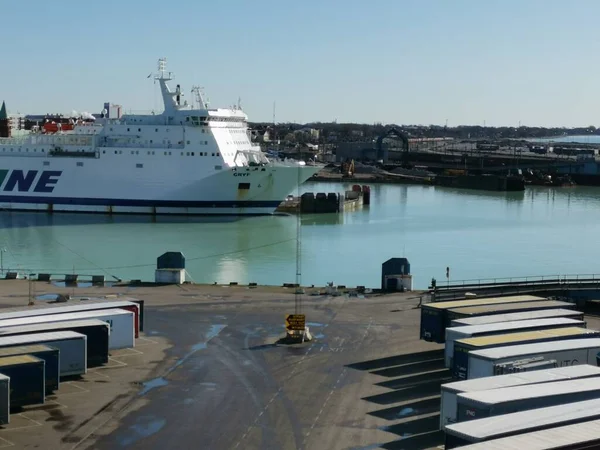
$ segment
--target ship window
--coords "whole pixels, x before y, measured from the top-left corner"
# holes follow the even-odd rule
[[[50,164],[50,162],[46,161],[44,161],[43,164],[45,166],[49,166]]]
[[[187,142],[187,145],[191,144],[190,143],[189,139]]]
[[[103,150],[103,154],[107,153],[105,152],[107,151]],[[42,149],[42,151],[43,151],[43,150]]]
[[[128,133],[130,130],[130,128],[127,128]]]
[[[189,122],[189,118],[190,120],[189,116],[187,117],[186,118],[186,122]]]
[[[138,128],[138,132],[141,132],[141,128]]]
[[[113,128],[111,126],[110,131],[113,131]]]
[[[213,153],[210,155],[214,157],[215,155],[215,153]]]
[[[116,154],[119,152],[116,150],[113,152]]]
[[[219,157],[221,156],[220,153],[218,153],[217,151],[216,156],[220,156]]]
[[[151,143],[153,143],[153,140],[148,141]]]
[[[222,170],[222,166],[220,165],[215,165],[215,170]]]
[[[186,156],[190,156],[190,153],[188,152],[187,151]],[[183,154],[183,153],[182,152],[182,154]]]
[[[191,156],[194,156],[194,152],[191,152]]]
[[[249,190],[250,188],[250,183],[239,183],[238,186],[238,190]]]
[[[75,164],[79,167],[83,167],[83,162],[78,162]]]
[[[164,155],[167,155],[167,152],[165,150]]]
[[[204,144],[207,145],[208,145],[208,141],[204,141]]]
[[[143,164],[139,163],[137,165],[136,163],[136,168],[143,168]]]
[[[205,129],[202,129],[201,132],[204,133],[205,133]]]
[[[131,151],[132,156],[135,152],[133,151]]]

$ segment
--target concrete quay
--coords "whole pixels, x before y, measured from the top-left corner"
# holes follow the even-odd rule
[[[276,344],[284,334],[284,316],[294,312],[295,288],[204,285],[158,286],[151,285],[73,288],[58,287],[50,283],[33,282],[35,295],[70,294],[77,297],[127,296],[145,300],[145,329],[134,350],[111,355],[111,365],[62,385],[55,398],[40,408],[27,408],[10,425],[0,431],[0,447],[4,441],[25,448],[85,448],[102,449],[125,448],[297,449],[434,448],[442,442],[438,431],[439,383],[448,376],[443,367],[443,346],[419,340],[419,292],[369,295],[303,295],[302,309],[314,338],[313,342],[288,346]],[[25,280],[1,280],[0,285],[0,307],[27,305],[29,283]]]

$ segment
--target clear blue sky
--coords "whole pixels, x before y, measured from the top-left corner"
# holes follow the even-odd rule
[[[0,32],[3,38],[0,77],[0,99],[5,99],[10,112],[36,113],[81,111],[100,112],[104,100],[120,104],[127,110],[148,110],[160,103],[155,85],[145,77],[156,68],[156,60],[164,55],[188,97],[192,83],[204,86],[213,106],[233,105],[239,96],[251,120],[271,120],[275,100],[277,121],[322,121],[417,124],[476,124],[501,125],[600,126],[599,78],[600,70],[600,0],[359,0],[245,0],[113,0],[62,2],[8,0],[0,2]]]

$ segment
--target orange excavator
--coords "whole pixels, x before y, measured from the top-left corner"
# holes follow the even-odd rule
[[[353,178],[354,176],[355,169],[354,160],[350,160],[350,161],[343,162],[341,166],[342,178]]]

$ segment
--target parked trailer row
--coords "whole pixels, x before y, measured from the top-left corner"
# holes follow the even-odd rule
[[[448,311],[452,309],[476,306],[498,304],[545,301],[546,299],[541,297],[526,295],[520,296],[513,296],[490,298],[466,300],[432,303],[421,306],[420,338],[424,340],[440,343],[444,343],[445,335],[445,329],[449,324]]]
[[[0,312],[0,320],[4,320],[11,319],[28,317],[47,316],[58,314],[74,313],[88,311],[95,311],[111,309],[123,309],[135,313],[135,338],[139,337],[140,326],[143,327],[140,321],[141,317],[140,312],[143,304],[130,301],[97,301],[87,302],[77,303],[79,304],[64,306],[57,306],[31,307],[13,308]]]
[[[491,348],[468,352],[468,379],[493,376],[497,365],[515,360],[541,356],[544,360],[555,359],[558,367],[586,364],[596,365],[596,356],[600,351],[600,339],[595,338],[575,339],[552,342],[547,342]]]
[[[59,350],[50,346],[41,344],[34,344],[32,345],[28,345],[0,348],[0,358],[13,356],[30,355],[36,357],[45,361],[45,390],[47,396],[59,388],[60,372],[60,359]],[[0,394],[0,402],[3,401]]]
[[[467,393],[535,384],[596,377],[600,377],[600,367],[584,364],[585,365],[572,366],[557,368],[546,370],[518,373],[459,381],[443,384],[441,390],[440,429],[443,429],[447,425],[458,421],[458,412],[457,395]]]
[[[464,393],[457,395],[458,423],[486,417],[498,416],[511,413],[564,404],[591,399],[600,399],[600,377],[568,380],[523,386],[518,386],[475,392]]]
[[[0,330],[36,324],[41,326],[52,323],[61,322],[67,322],[92,319],[100,320],[107,323],[110,327],[109,348],[113,350],[127,348],[131,348],[135,346],[135,314],[131,311],[120,309],[105,309],[101,310],[85,311],[78,312],[54,314],[44,316],[24,317],[4,319],[0,312]]]
[[[510,333],[568,327],[573,326],[586,327],[587,322],[560,317],[558,318],[552,318],[532,320],[527,320],[511,321],[470,326],[463,326],[447,328],[445,340],[445,366],[448,368],[452,367],[452,363],[454,350],[454,341],[462,339]]]
[[[567,425],[505,437],[482,442],[461,447],[461,450],[579,450],[591,450],[600,448],[600,420],[592,420],[583,422]]]
[[[574,309],[576,305],[572,303],[554,300],[518,302],[508,304],[499,304],[464,307],[451,309],[447,311],[447,316],[450,324],[452,320],[464,318],[491,315],[502,314],[508,312],[518,312],[542,310],[555,309]]]
[[[522,312],[490,315],[479,316],[468,318],[458,319],[452,320],[450,326],[456,327],[480,325],[503,322],[507,322],[539,319],[552,318],[568,318],[583,321],[584,319],[584,313],[575,310],[567,309],[550,309],[548,310],[542,310]]]
[[[479,337],[464,339],[460,339],[454,342],[454,348],[452,374],[454,378],[465,379],[468,377],[470,356],[472,352],[495,348],[509,348],[513,346],[546,342],[563,341],[587,338],[590,339],[595,338],[600,339],[600,331],[587,329],[578,327],[567,327],[565,328],[556,328],[518,333],[511,333]]]
[[[60,353],[60,377],[76,375],[84,375],[87,371],[87,336],[71,331],[62,331],[60,332],[53,332],[23,335],[0,337],[0,348],[11,347],[15,347],[34,344],[44,344],[58,349]]]
[[[45,323],[29,325],[16,326],[4,328],[0,322],[0,337],[11,336],[36,334],[49,332],[66,331],[73,331],[87,336],[87,368],[97,367],[108,363],[109,355],[109,337],[110,333],[109,324],[103,321],[95,319],[88,320],[76,320],[61,322]]]
[[[522,435],[522,433],[543,430],[560,430],[554,427],[595,421],[597,429],[587,437],[594,439],[600,438],[598,419],[600,419],[600,399],[583,400],[555,406],[538,408],[533,415],[532,411],[522,411],[503,415],[500,421],[497,417],[492,417],[469,422],[450,425],[446,428],[446,437],[445,448],[449,449],[458,447],[467,448],[462,446],[473,443],[490,443],[491,440],[504,437]],[[532,450],[526,440],[522,440],[522,447],[502,447],[506,450],[517,448],[524,450]],[[560,447],[540,447],[543,448],[552,448],[571,449],[567,442]],[[557,433],[543,433],[542,436],[555,436]],[[578,447],[580,448],[597,448],[599,447]],[[485,446],[484,448],[488,449],[493,447]],[[569,439],[573,442],[573,435]]]
[[[469,380],[443,385],[441,391],[440,426],[446,433],[445,448],[450,449],[471,444],[480,448],[498,448],[519,450],[533,448],[517,438],[524,433],[550,431],[556,427],[600,418],[600,362],[600,331],[588,330],[580,312],[572,311],[566,316],[551,316],[548,310],[572,310],[575,306],[569,302],[564,308],[546,301],[535,301],[523,306],[516,303],[471,306],[446,310],[446,317],[454,322],[446,331],[445,364],[451,364],[454,376]],[[547,443],[539,448],[599,448],[600,432],[596,431],[587,439],[572,439],[561,446]],[[498,447],[484,446],[497,440]],[[514,446],[509,442],[499,443],[503,440],[514,439]],[[538,435],[535,439],[541,444],[544,438]],[[514,311],[522,306],[525,310]]]
[[[134,347],[136,334],[143,326],[143,302],[136,303],[127,301],[108,302],[107,301],[65,306],[18,309],[0,312],[0,425],[9,423],[11,409],[38,404],[44,404],[46,396],[58,389],[61,377],[86,374],[88,368],[108,363],[109,349]]]

